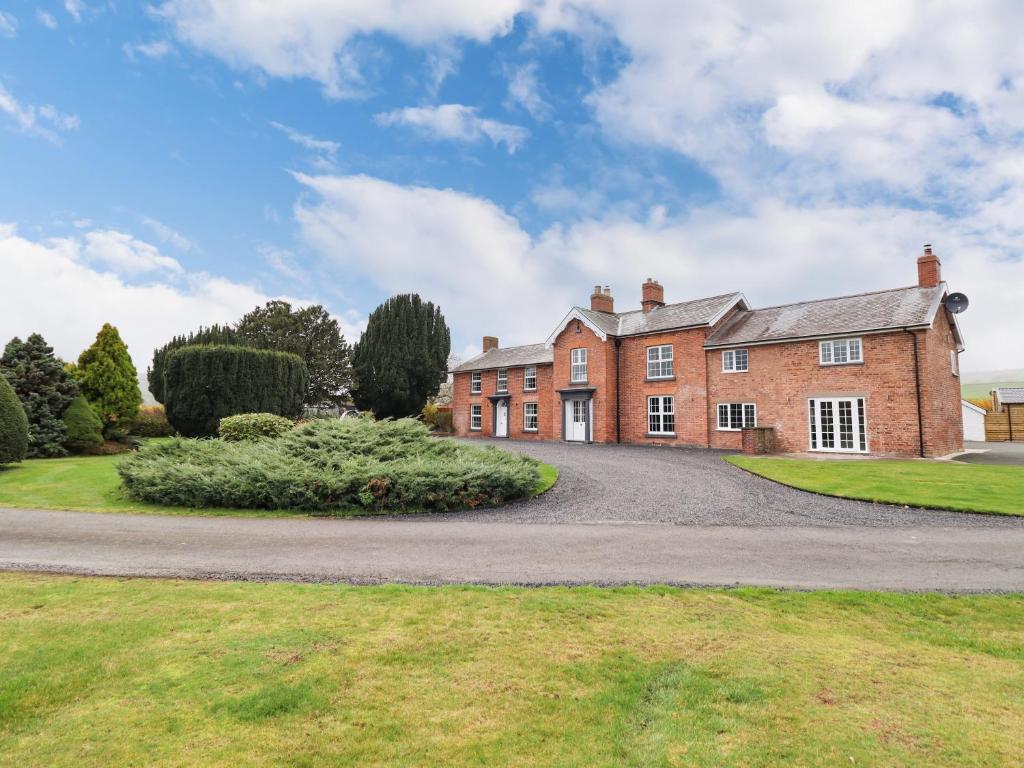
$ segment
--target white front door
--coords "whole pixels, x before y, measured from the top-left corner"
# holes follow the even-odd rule
[[[495,437],[508,437],[508,406],[507,401],[503,400],[496,403],[496,414]]]
[[[588,402],[584,400],[567,400],[565,403],[565,413],[566,425],[565,430],[566,440],[571,441],[586,441],[587,423],[587,416]]]
[[[863,398],[816,398],[809,401],[810,437],[810,450],[815,451],[838,452],[867,452],[867,444],[865,402]]]

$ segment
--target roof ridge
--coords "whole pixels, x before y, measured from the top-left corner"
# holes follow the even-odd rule
[[[801,305],[811,304],[850,298],[856,298],[913,289],[930,288],[926,286],[912,285],[895,288],[877,290],[816,299],[812,299],[754,308],[747,310],[749,312],[755,312],[764,310],[777,309]],[[932,288],[939,288],[942,284],[935,286],[930,286]]]
[[[730,292],[681,301],[662,305],[659,309],[663,309],[704,301],[709,301],[739,295],[743,292],[737,291]],[[573,308],[609,316],[619,318],[625,315],[640,313],[645,311],[641,308],[621,312],[605,312],[601,310],[597,310],[579,305],[573,305]]]

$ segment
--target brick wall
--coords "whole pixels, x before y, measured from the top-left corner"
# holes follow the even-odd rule
[[[705,336],[703,329],[671,332],[623,339],[620,352],[621,420],[622,442],[680,444],[706,446],[707,434],[705,387],[705,357],[703,347]],[[647,398],[655,395],[670,395],[674,398],[676,438],[648,436],[648,409]],[[647,348],[670,343],[673,348],[673,380],[647,380]]]
[[[509,437],[516,439],[533,439],[552,440],[561,439],[557,408],[558,398],[552,385],[552,365],[537,365],[537,390],[529,393],[523,390],[525,367],[508,368],[509,420]],[[481,372],[482,390],[480,394],[471,394],[471,374],[467,372],[454,374],[452,409],[454,430],[457,435],[473,437],[493,437],[494,405],[487,397],[497,392],[497,370],[485,370]],[[538,406],[538,432],[524,432],[524,406],[525,402],[536,402]],[[474,404],[482,405],[482,430],[470,431],[470,407]]]
[[[952,373],[950,354],[956,355],[956,344],[946,310],[940,309],[931,329],[919,335],[924,433],[925,451],[928,456],[939,456],[963,450],[963,432],[960,379]]]
[[[603,341],[583,323],[573,320],[556,338],[553,349],[553,390],[575,387],[594,387],[592,436],[593,442],[615,442],[616,437],[615,422],[615,351],[613,340]],[[571,382],[571,351],[574,347],[588,349],[588,379],[586,383]],[[561,422],[556,419],[557,438],[561,439]],[[555,398],[560,407],[560,396],[555,392]]]
[[[709,390],[707,416],[711,425],[711,446],[720,448],[741,449],[741,433],[717,430],[717,403],[741,402],[757,404],[757,425],[774,427],[777,450],[784,452],[800,452],[809,450],[808,399],[813,397],[846,396],[865,398],[868,449],[871,453],[886,455],[918,455],[918,433],[912,343],[909,334],[903,332],[862,336],[864,363],[839,366],[820,366],[817,340],[747,347],[749,358],[748,372],[726,373],[722,371],[722,350],[708,350],[707,355]]]

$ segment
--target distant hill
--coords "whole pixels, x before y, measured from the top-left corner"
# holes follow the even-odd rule
[[[1024,369],[1006,369],[997,371],[987,371],[963,372],[961,376],[961,385],[962,397],[967,398],[988,396],[992,389],[999,387],[1024,387]]]

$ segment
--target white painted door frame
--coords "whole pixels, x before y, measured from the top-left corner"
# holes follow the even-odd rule
[[[495,437],[508,437],[508,427],[509,423],[508,416],[508,400],[500,400],[495,403]]]
[[[816,452],[855,453],[868,453],[867,429],[866,398],[853,396],[810,397],[808,411],[810,435],[810,450]]]
[[[566,441],[583,442],[587,441],[587,429],[589,417],[590,400],[576,399],[566,399],[564,403],[565,437]]]

